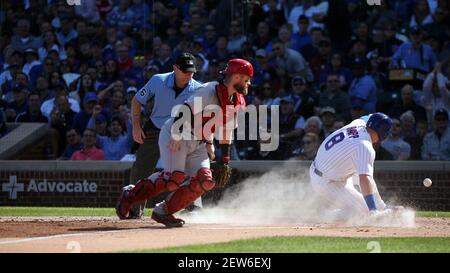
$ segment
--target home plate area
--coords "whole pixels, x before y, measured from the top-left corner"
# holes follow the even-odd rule
[[[286,221],[275,224],[249,224],[245,225],[217,223],[194,223],[187,220],[186,225],[181,228],[168,229],[155,222],[148,217],[141,220],[133,220],[121,221],[114,217],[0,217],[0,252],[101,252],[108,252],[129,251],[141,249],[154,249],[195,244],[204,244],[262,237],[281,236],[308,236],[361,237],[409,237],[416,236],[425,237],[450,236],[450,218],[416,218],[416,227],[383,227],[345,226],[337,224],[308,224],[292,221]]]

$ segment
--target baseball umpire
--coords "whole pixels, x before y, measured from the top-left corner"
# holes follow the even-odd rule
[[[173,71],[169,73],[159,74],[153,75],[143,88],[138,91],[133,98],[131,103],[132,121],[133,138],[137,143],[141,144],[136,153],[136,160],[131,168],[130,181],[135,184],[141,179],[147,177],[155,171],[155,167],[159,158],[158,140],[160,129],[163,125],[170,117],[172,108],[177,104],[181,104],[199,88],[202,84],[193,79],[193,75],[196,71],[195,64],[195,57],[189,53],[181,53],[173,66]],[[154,99],[154,105],[148,121],[142,129],[141,125],[141,106],[145,106],[150,99]],[[143,200],[143,203],[137,204],[132,210],[128,218],[142,218],[147,200]]]
[[[231,59],[224,71],[225,77],[223,81],[205,83],[195,94],[185,101],[183,114],[170,119],[162,127],[159,139],[159,145],[163,170],[139,181],[135,186],[131,185],[124,187],[116,207],[116,212],[120,219],[127,218],[133,205],[148,199],[163,192],[171,192],[164,201],[156,205],[152,214],[152,219],[169,227],[183,227],[184,221],[173,216],[174,213],[184,208],[199,197],[216,186],[222,186],[228,182],[231,174],[229,165],[233,130],[237,127],[236,114],[238,110],[245,106],[244,96],[247,92],[253,72],[253,67],[248,61],[241,59]],[[218,135],[221,152],[221,157],[217,161],[214,177],[210,167],[210,161],[214,156],[212,142],[214,135]],[[190,123],[189,130],[184,126],[177,128],[176,124],[181,117]],[[182,139],[176,139],[175,134],[177,130],[179,134],[184,135]],[[200,120],[201,126],[194,126],[196,120]],[[192,138],[192,134],[200,136],[200,140]],[[215,124],[208,130],[204,130],[210,124]],[[215,107],[216,111],[210,109]]]

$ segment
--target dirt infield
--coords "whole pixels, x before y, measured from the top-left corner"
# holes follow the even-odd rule
[[[343,236],[366,237],[394,236],[398,237],[417,236],[423,237],[440,236],[450,237],[450,218],[416,218],[416,227],[412,228],[351,227],[340,227],[329,224],[314,224],[308,225],[297,223],[247,226],[216,224],[193,224],[187,223],[183,228],[167,229],[148,218],[141,220],[120,221],[113,217],[1,217],[0,222],[0,252],[110,252],[123,251],[147,248],[159,248],[192,244],[222,242],[241,239],[271,236]]]

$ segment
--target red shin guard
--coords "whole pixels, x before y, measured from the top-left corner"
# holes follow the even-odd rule
[[[198,172],[196,177],[193,177],[188,185],[181,187],[166,201],[167,214],[172,214],[184,208],[194,201],[203,194],[207,191],[211,190],[215,185],[212,179],[212,175],[211,170],[206,168],[201,168]]]
[[[156,196],[163,192],[168,191],[174,191],[179,188],[179,186],[185,178],[184,172],[174,171],[171,175],[168,181],[164,180],[163,173],[153,182],[149,179],[141,179],[129,193],[127,197],[129,202],[133,205],[144,201]]]

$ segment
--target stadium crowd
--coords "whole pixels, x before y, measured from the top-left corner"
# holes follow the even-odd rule
[[[130,103],[133,96],[154,74],[170,72],[177,56],[182,52],[191,52],[196,58],[197,73],[193,77],[200,82],[216,80],[229,59],[236,57],[250,60],[256,70],[246,104],[279,106],[280,146],[276,151],[261,151],[261,139],[234,142],[233,159],[278,160],[291,158],[312,160],[322,140],[333,131],[360,116],[379,111],[389,114],[393,119],[392,135],[376,147],[378,160],[450,160],[450,132],[449,128],[450,90],[450,0],[381,0],[381,5],[371,5],[359,0],[267,0],[263,1],[201,0],[167,0],[163,1],[125,0],[81,0],[79,5],[68,5],[66,1],[45,0],[2,1],[0,12],[1,33],[0,80],[0,136],[7,133],[6,122],[48,122],[51,141],[48,159],[95,160],[119,160],[136,149],[130,130]],[[153,108],[150,101],[142,112],[144,121]]]

